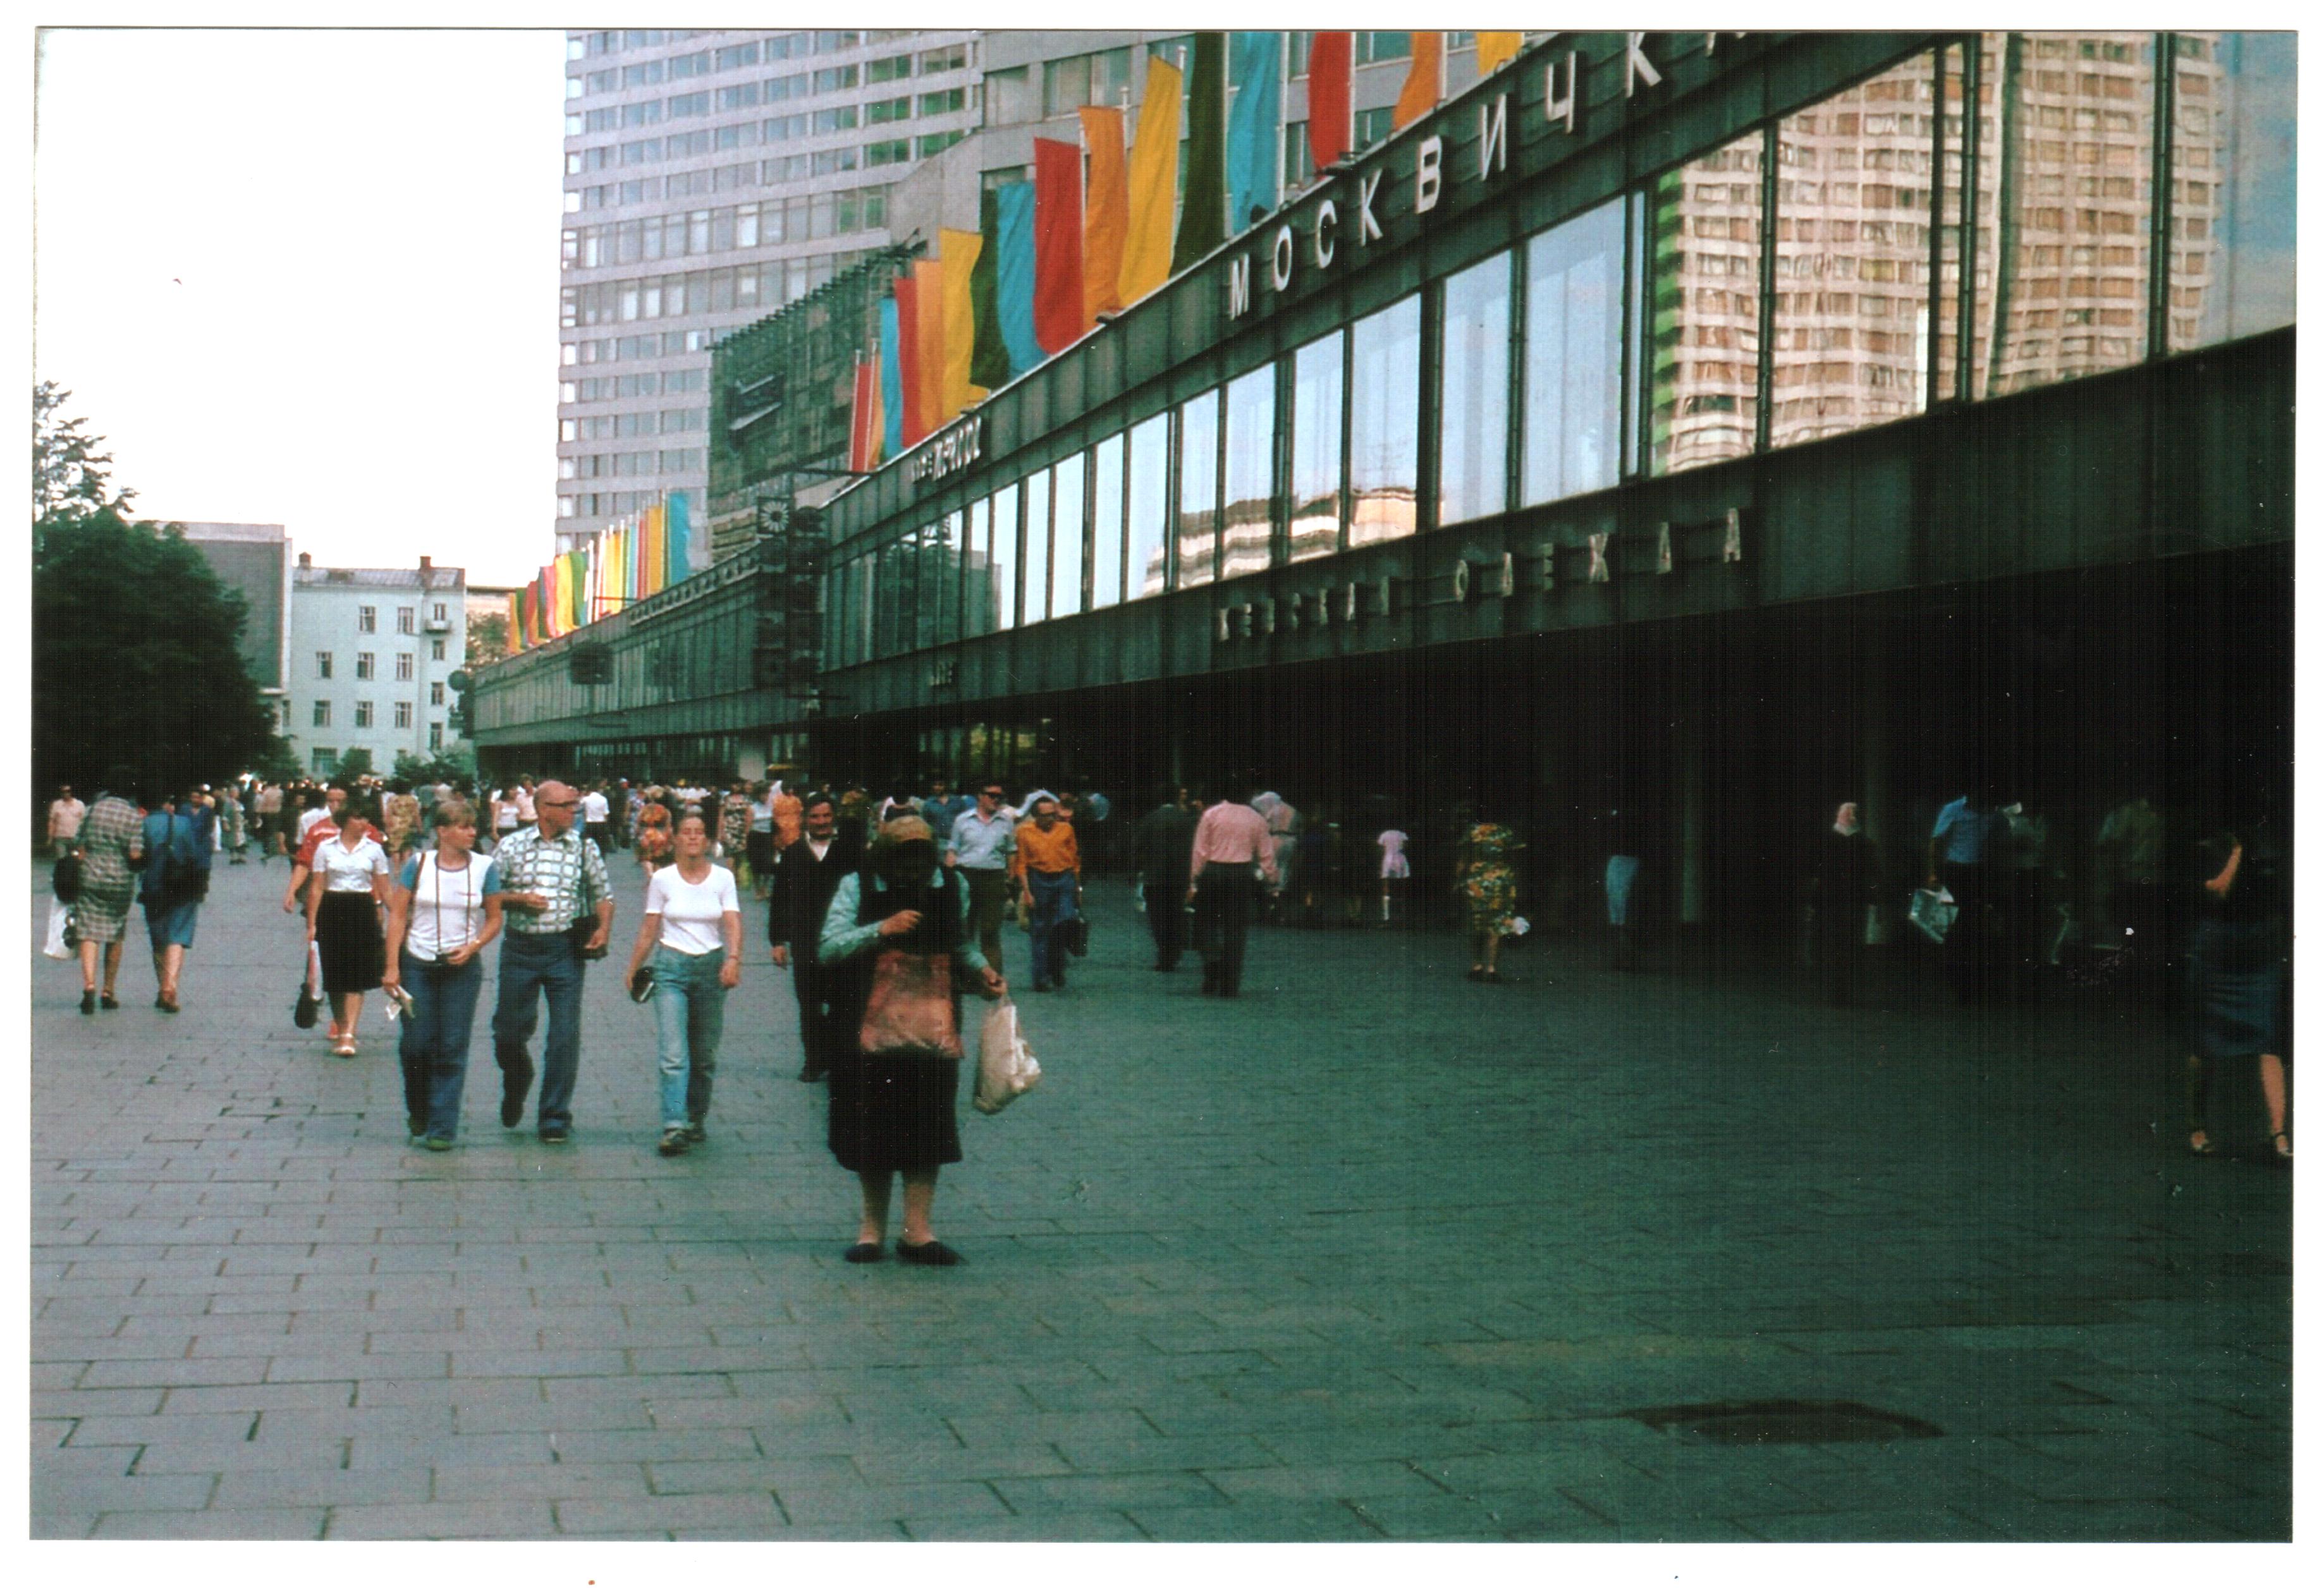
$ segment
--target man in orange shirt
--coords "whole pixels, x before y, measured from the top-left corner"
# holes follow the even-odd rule
[[[1064,987],[1066,952],[1060,926],[1079,916],[1081,894],[1079,850],[1072,826],[1060,819],[1056,800],[1045,795],[1033,803],[1031,818],[1018,827],[1011,874],[1019,882],[1028,915],[1036,993]]]

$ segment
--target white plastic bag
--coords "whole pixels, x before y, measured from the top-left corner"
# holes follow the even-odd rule
[[[1040,1066],[1027,1046],[1014,1002],[1004,999],[993,1004],[980,1030],[978,1070],[973,1105],[987,1115],[999,1112],[1016,1098],[1040,1083]]]
[[[69,961],[78,954],[67,933],[71,911],[68,906],[53,898],[43,950],[45,956],[61,961]]]
[[[1941,944],[1945,940],[1958,915],[1957,903],[1948,889],[1941,889],[1934,890],[1921,889],[1914,893],[1908,915],[1909,922],[1932,942]]]

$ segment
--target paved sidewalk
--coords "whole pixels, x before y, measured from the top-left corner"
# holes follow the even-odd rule
[[[483,1013],[463,1147],[433,1156],[405,1139],[391,1025],[367,1015],[362,1059],[340,1063],[288,1018],[298,954],[281,865],[218,871],[176,1018],[158,1013],[138,923],[116,1013],[79,1016],[73,972],[33,957],[32,1530],[36,1536],[1167,1540],[2279,1539],[2290,1534],[2290,1177],[2261,1162],[2250,1083],[2226,1079],[2218,1108],[2242,1156],[2200,1163],[2177,1154],[2175,1069],[2152,1028],[2055,1011],[1966,1017],[1915,990],[1887,1009],[1840,1014],[1805,1003],[1789,976],[1736,967],[1609,976],[1581,944],[1525,946],[1499,989],[1463,984],[1461,944],[1444,935],[1259,931],[1240,1002],[1201,1000],[1193,966],[1157,976],[1122,886],[1094,887],[1095,949],[1062,994],[1022,999],[1045,1084],[995,1119],[963,1110],[967,1162],[945,1173],[936,1227],[970,1261],[953,1272],[845,1265],[855,1185],[822,1148],[822,1090],[798,1083],[794,1009],[752,925],[751,972],[733,1000],[709,1143],[684,1159],[656,1156],[651,1018],[593,974],[572,1145],[501,1131]],[[1852,1440],[1811,1411],[1783,1443],[1718,1443],[1655,1408],[1764,1400],[1854,1403],[1937,1431]],[[617,946],[636,926],[636,869],[622,855]]]

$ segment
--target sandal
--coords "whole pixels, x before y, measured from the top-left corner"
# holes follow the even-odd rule
[[[356,1046],[352,1039],[343,1038],[332,1046],[332,1054],[336,1056],[344,1058],[352,1057],[356,1055]]]
[[[2217,1152],[2217,1143],[2211,1140],[2205,1130],[2197,1129],[2190,1132],[2188,1143],[2188,1149],[2190,1155],[2200,1157],[2210,1157]]]
[[[2289,1163],[2292,1158],[2292,1151],[2287,1131],[2275,1131],[2272,1138],[2272,1147],[2276,1161]]]

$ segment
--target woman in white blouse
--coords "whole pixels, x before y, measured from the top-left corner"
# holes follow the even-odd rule
[[[324,984],[338,1030],[333,1055],[350,1058],[357,1054],[356,1031],[366,991],[379,987],[383,969],[383,917],[390,865],[377,835],[377,799],[366,797],[351,797],[339,834],[316,847],[307,894],[307,919],[309,936],[318,944]]]
[[[392,887],[383,983],[392,998],[402,997],[408,1004],[399,1042],[410,1129],[432,1151],[448,1151],[456,1142],[474,1018],[484,972],[480,953],[503,929],[503,886],[496,863],[474,851],[477,827],[474,806],[454,798],[437,805],[434,820],[438,846],[409,859]]]
[[[732,871],[710,861],[708,825],[698,810],[689,810],[678,821],[674,839],[676,862],[653,873],[647,887],[643,918],[625,977],[632,986],[650,958],[658,1035],[663,1133],[658,1148],[664,1156],[682,1155],[703,1139],[721,1035],[725,991],[740,983],[742,931],[735,879]]]

